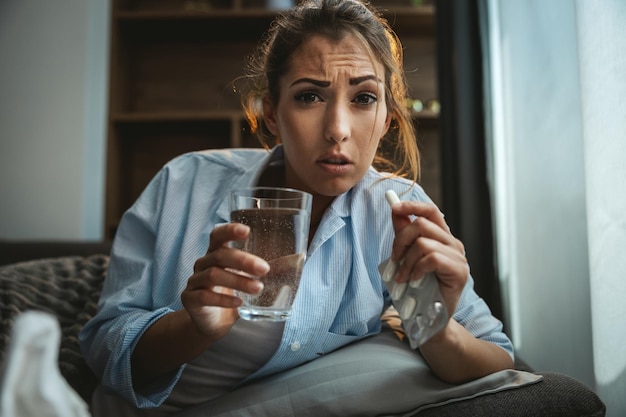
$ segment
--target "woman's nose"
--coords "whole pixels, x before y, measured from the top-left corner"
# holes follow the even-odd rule
[[[325,135],[326,139],[339,143],[349,139],[351,128],[350,124],[349,111],[344,104],[330,104],[327,108],[325,120]]]

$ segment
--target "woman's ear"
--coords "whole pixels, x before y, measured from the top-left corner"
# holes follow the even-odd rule
[[[385,135],[388,131],[392,120],[393,119],[392,114],[391,112],[387,112],[387,115],[385,120],[384,129],[382,134],[381,137]]]
[[[268,95],[264,96],[262,101],[263,117],[265,124],[267,128],[274,136],[279,137],[278,130],[278,124],[276,118],[276,110]]]

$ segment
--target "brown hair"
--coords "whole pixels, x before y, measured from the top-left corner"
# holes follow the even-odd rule
[[[320,34],[339,40],[347,34],[362,40],[370,52],[373,59],[378,59],[384,66],[387,109],[391,115],[391,126],[387,133],[381,140],[374,162],[375,167],[386,170],[391,168],[395,175],[407,176],[415,181],[419,179],[419,151],[417,145],[415,130],[406,101],[408,94],[403,69],[402,44],[388,23],[368,2],[359,0],[305,0],[295,7],[279,15],[273,22],[254,55],[250,57],[244,79],[248,81],[242,100],[245,113],[253,133],[256,133],[262,145],[268,149],[271,142],[277,140],[268,130],[264,124],[260,102],[266,94],[275,105],[279,101],[279,78],[287,72],[291,55],[310,36]]]

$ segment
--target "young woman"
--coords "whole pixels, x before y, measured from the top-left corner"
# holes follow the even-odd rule
[[[184,154],[167,164],[123,217],[115,241],[98,314],[81,331],[81,345],[91,367],[101,377],[103,389],[96,392],[94,410],[117,402],[116,410],[159,407],[155,412],[169,413],[221,395],[241,383],[298,366],[345,345],[381,332],[381,315],[392,304],[377,267],[391,255],[394,260],[405,259],[395,278],[401,282],[435,272],[448,311],[455,312],[444,329],[419,348],[422,355],[439,378],[452,383],[473,379],[512,366],[512,346],[501,325],[474,291],[462,243],[452,235],[441,213],[416,183],[419,161],[412,121],[405,107],[406,85],[402,70],[401,45],[384,20],[358,0],[323,0],[303,3],[277,20],[247,73],[248,89],[244,102],[253,129],[257,131],[267,150],[233,149]],[[238,318],[237,308],[242,301],[224,289],[258,293],[261,283],[231,272],[237,269],[256,276],[267,274],[270,266],[260,258],[229,247],[230,241],[246,238],[248,227],[228,223],[228,194],[231,189],[255,185],[297,188],[313,194],[311,238],[300,286],[290,319],[283,323],[247,322]],[[391,149],[404,158],[396,174],[380,174],[374,167],[383,161],[382,149]],[[389,210],[383,193],[391,188],[405,200]]]

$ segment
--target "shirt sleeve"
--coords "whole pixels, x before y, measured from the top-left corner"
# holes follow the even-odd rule
[[[452,317],[470,332],[474,337],[491,342],[501,347],[514,359],[514,350],[513,345],[509,338],[503,331],[503,323],[495,317],[484,300],[474,291],[474,280],[470,274],[463,290],[455,312]],[[413,194],[412,199],[420,201],[433,202],[425,193],[421,187],[413,187]]]
[[[154,308],[153,295],[155,284],[153,275],[156,232],[158,226],[163,195],[168,179],[168,171],[165,167],[154,178],[136,202],[124,215],[121,221],[113,244],[108,271],[98,305],[98,312],[84,327],[79,336],[82,353],[91,369],[99,376],[103,386],[114,391],[139,408],[155,407],[161,404],[168,396],[181,374],[183,367],[155,382],[149,389],[149,393],[141,393],[135,390],[132,383],[131,366],[131,355],[137,343],[145,331],[159,319],[173,310],[168,307]]]
[[[509,338],[503,331],[503,323],[494,316],[493,316],[487,304],[474,290],[474,282],[473,277],[469,276],[460,298],[455,312],[452,317],[476,338],[488,341],[502,347],[514,360],[514,351],[512,343]]]

